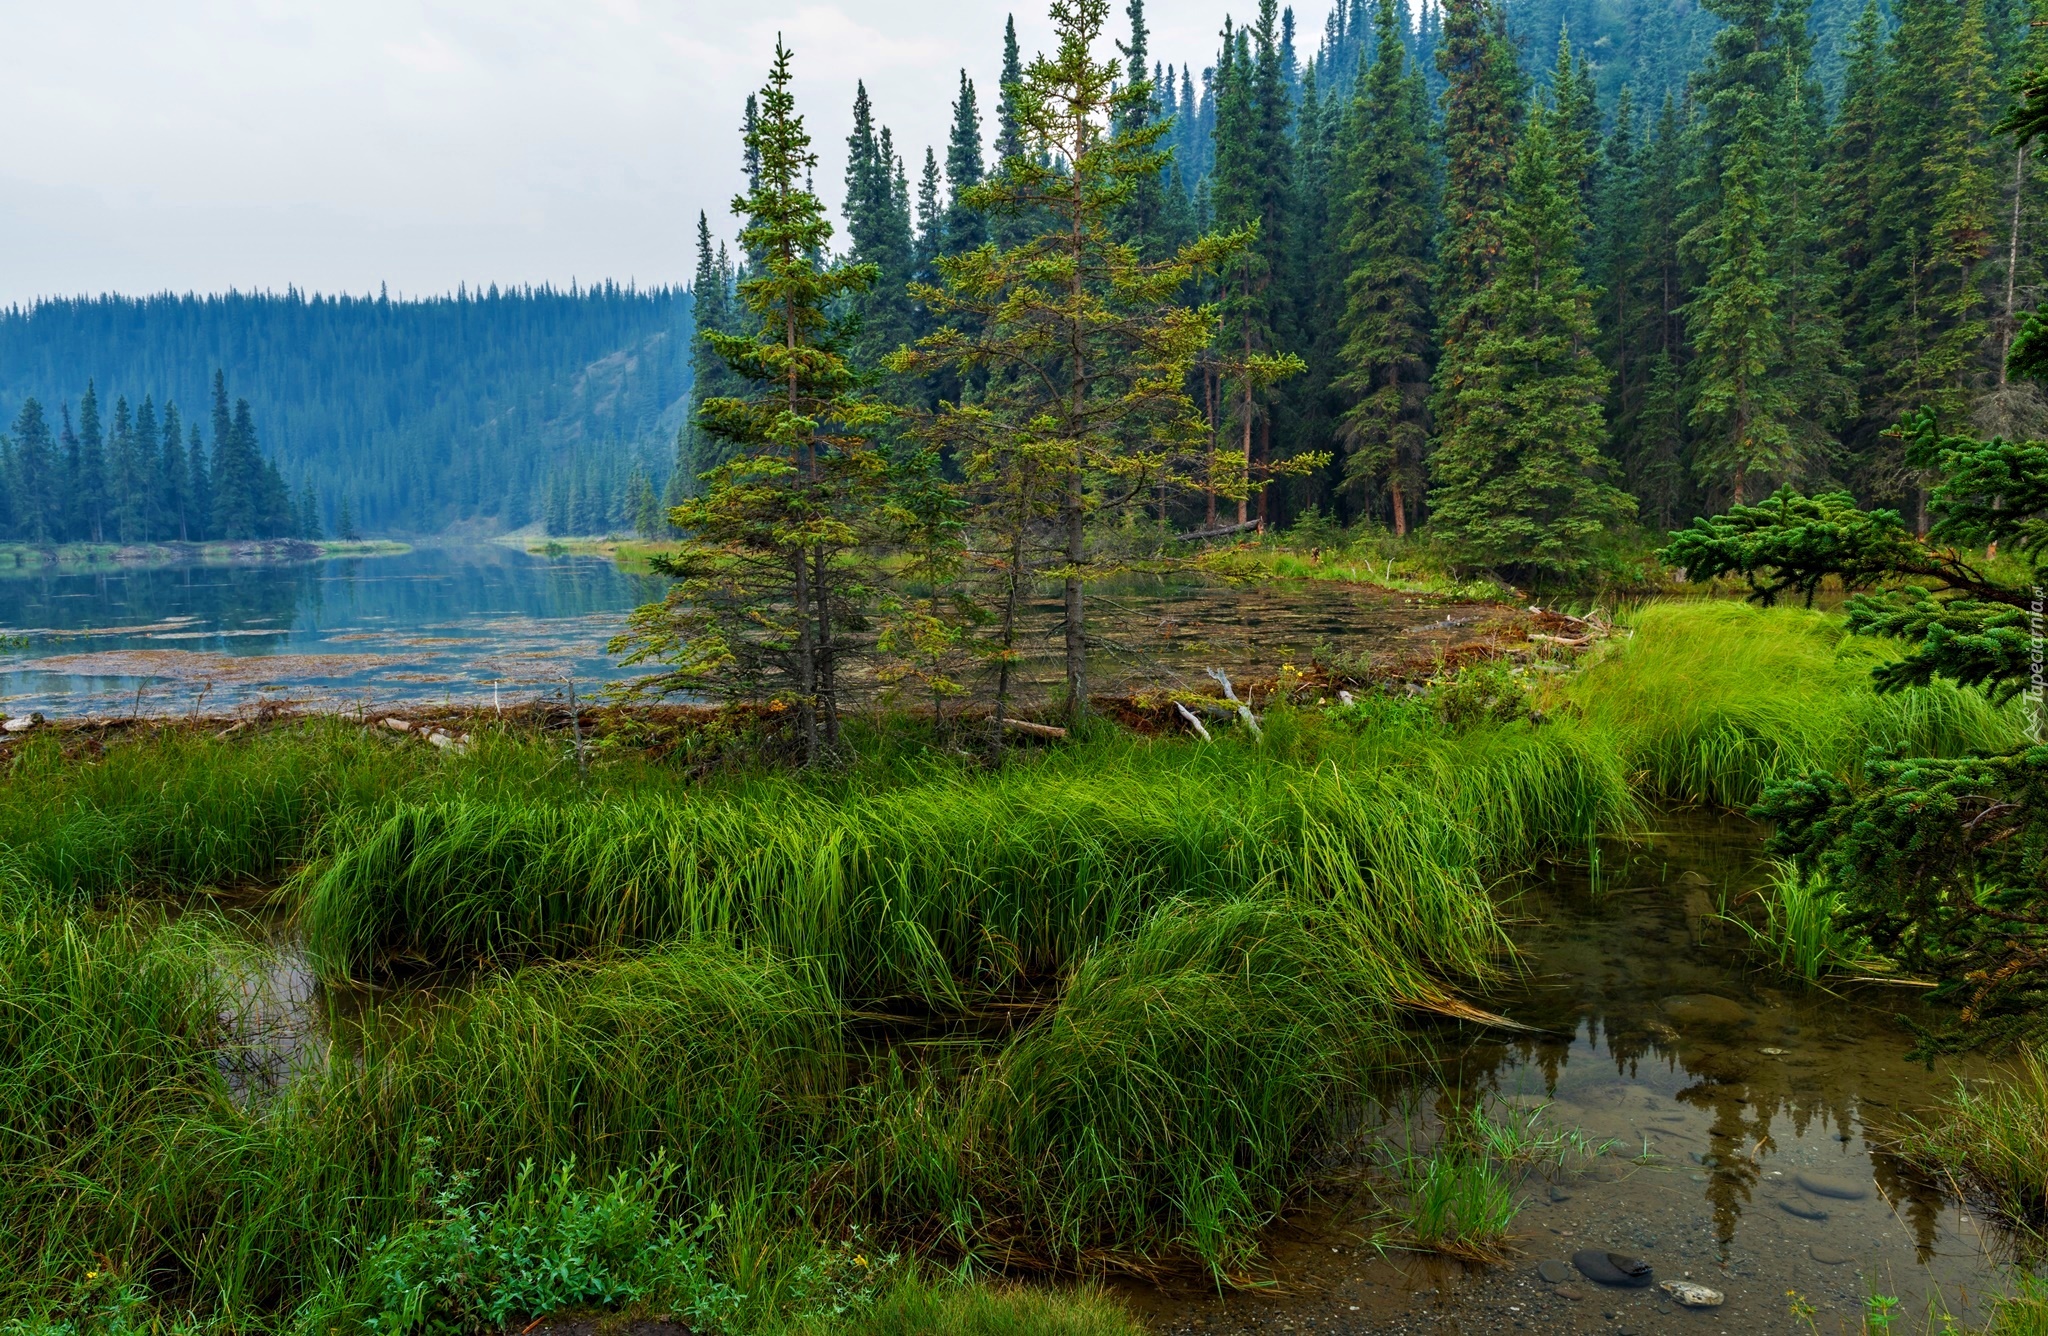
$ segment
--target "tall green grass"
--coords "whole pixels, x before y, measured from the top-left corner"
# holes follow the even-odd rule
[[[1556,843],[1577,843],[1626,819],[1632,806],[1620,773],[1578,728],[1520,728],[1460,739],[1415,730],[1357,740],[1327,729],[1314,755],[1290,760],[1243,747],[1108,742],[993,774],[960,772],[895,786],[853,784],[831,793],[794,779],[690,796],[633,795],[575,804],[508,799],[402,803],[335,822],[324,859],[304,875],[302,921],[311,953],[329,977],[372,977],[395,966],[571,956],[680,937],[723,937],[818,961],[843,997],[912,998],[936,1007],[1057,977],[1096,943],[1129,931],[1165,898],[1235,895],[1258,889],[1342,907],[1401,988],[1427,994],[1436,979],[1480,973],[1502,940],[1482,883],[1487,873]]]
[[[2030,1239],[2037,1258],[2048,1246],[2048,1052],[2022,1051],[2008,1077],[1979,1083],[1960,1081],[1943,1106],[1904,1140],[1902,1150],[1923,1165],[1944,1173],[1988,1202],[1996,1212]]]
[[[335,717],[258,728],[251,734],[227,738],[177,727],[132,733],[86,755],[68,754],[65,740],[54,735],[29,741],[6,760],[0,790],[0,875],[60,897],[88,901],[117,892],[175,892],[203,886],[234,888],[278,883],[293,869],[325,822],[337,813],[373,807],[401,794],[521,792],[531,797],[569,795],[577,785],[561,749],[538,739],[488,733],[463,757],[442,753],[413,740]]]
[[[1165,904],[1133,935],[1089,954],[1046,1017],[1020,1031],[954,1087],[915,1078],[878,1090],[866,1126],[852,1140],[851,1186],[861,1214],[999,1262],[1027,1259],[1084,1268],[1111,1259],[1177,1253],[1199,1257],[1221,1278],[1249,1264],[1259,1230],[1282,1209],[1298,1183],[1304,1156],[1355,1112],[1359,1082],[1391,1052],[1396,1036],[1384,967],[1339,915],[1268,899]]]
[[[687,1211],[772,1197],[825,1139],[830,1097],[843,1081],[838,1011],[812,978],[716,943],[682,944],[599,969],[570,965],[487,979],[462,994],[341,1036],[327,1062],[270,1098],[256,1098],[233,1077],[250,1044],[233,1026],[247,980],[227,932],[197,917],[160,927],[129,917],[105,924],[19,920],[0,936],[0,1305],[42,1300],[90,1268],[114,1271],[231,1322],[276,1314],[352,1265],[365,1248],[426,1210],[428,1178],[456,1172],[485,1196],[510,1191],[522,1163],[574,1164],[587,1181],[673,1165],[669,1207]]]
[[[1871,748],[1904,748],[1915,754],[1948,755],[1979,748],[2002,749],[2022,740],[2018,713],[1990,705],[1981,694],[1941,684],[1880,697],[1870,686],[1870,669],[1898,653],[1889,643],[1846,634],[1839,615],[1787,608],[1765,609],[1730,602],[1652,604],[1631,614],[1620,637],[1563,690],[1567,699],[1589,722],[1611,733],[1614,749],[1646,797],[1740,808],[1755,804],[1768,784],[1814,768],[1847,774]]]

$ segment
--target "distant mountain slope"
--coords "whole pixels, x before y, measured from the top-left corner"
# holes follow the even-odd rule
[[[213,370],[224,370],[231,394],[249,399],[263,452],[275,458],[293,492],[312,486],[330,522],[343,501],[366,533],[427,533],[459,524],[515,528],[539,518],[552,495],[575,495],[579,520],[597,527],[624,523],[628,479],[637,468],[663,487],[690,388],[691,298],[683,288],[634,289],[608,284],[587,289],[521,288],[416,300],[272,294],[61,299],[0,311],[0,432],[30,396],[40,399],[53,426],[93,379],[102,402],[175,399],[188,420],[204,418]]]

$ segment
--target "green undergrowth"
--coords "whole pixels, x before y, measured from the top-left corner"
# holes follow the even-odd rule
[[[1570,856],[1635,823],[1648,799],[1744,804],[1773,776],[1804,765],[1849,767],[1873,743],[1937,751],[2002,739],[2010,717],[1940,689],[1876,699],[1867,685],[1869,647],[1804,614],[1693,605],[1647,608],[1577,676],[1481,667],[1420,696],[1365,696],[1346,708],[1269,714],[1262,738],[1219,728],[1214,743],[1093,732],[990,768],[891,725],[862,733],[860,759],[816,776],[729,768],[694,777],[616,747],[583,773],[560,738],[484,729],[460,756],[341,720],[273,724],[227,739],[176,729],[67,753],[58,739],[17,745],[0,788],[0,1308],[86,1329],[114,1310],[221,1331],[482,1330],[577,1304],[685,1317],[703,1331],[1124,1331],[1125,1318],[1099,1297],[966,1289],[918,1269],[1199,1269],[1221,1284],[1256,1272],[1260,1234],[1364,1124],[1371,1078],[1404,1059],[1402,1018],[1504,968],[1507,940],[1488,886],[1547,855]],[[1446,1155],[1395,1172],[1414,1245],[1479,1254],[1499,1241],[1527,1155],[1473,1125]],[[253,891],[325,982],[308,1013],[281,1002],[292,965],[235,916]]]
[[[1814,769],[1849,775],[1872,749],[1936,756],[2010,747],[2020,739],[2019,712],[1989,704],[1982,694],[1943,684],[1878,696],[1869,682],[1872,667],[1899,654],[1892,642],[1848,635],[1839,615],[1785,608],[1765,609],[1732,602],[1654,603],[1630,613],[1622,630],[1564,690],[1572,707],[1609,736],[1640,793],[1660,800],[1737,808],[1753,806],[1769,784]]]

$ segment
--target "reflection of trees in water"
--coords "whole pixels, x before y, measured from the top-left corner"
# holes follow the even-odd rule
[[[309,596],[317,598],[316,568],[312,564],[161,567],[118,571],[41,573],[0,581],[0,626],[74,631],[128,624],[147,625],[173,617],[193,617],[210,628],[242,629],[256,623],[289,627],[298,609]]]
[[[1526,984],[1503,990],[1490,1005],[1549,1035],[1482,1039],[1443,1061],[1445,1085],[1465,1104],[1486,1094],[1530,1093],[1584,1104],[1597,1117],[1601,1092],[1623,1089],[1581,1072],[1575,1085],[1566,1083],[1574,1048],[1562,1036],[1576,1034],[1607,1051],[1595,1060],[1628,1084],[1663,1071],[1675,1077],[1677,1102],[1707,1114],[1708,1181],[1703,1188],[1724,1259],[1745,1210],[1776,1208],[1755,1192],[1769,1170],[1794,1171],[1782,1153],[1801,1137],[1848,1143],[1863,1134],[1878,1189],[1913,1233],[1921,1262],[1934,1256],[1946,1194],[1878,1145],[1890,1129],[1872,1122],[1944,1094],[1946,1077],[1908,1074],[1900,1060],[1909,1039],[1895,1012],[1920,1003],[1881,995],[1849,1001],[1751,985],[1753,962],[1727,937],[1715,942],[1692,900],[1703,885],[1733,902],[1762,878],[1760,837],[1744,824],[1696,814],[1664,814],[1657,819],[1662,832],[1607,863],[1597,894],[1585,868],[1555,867],[1549,882],[1531,880],[1514,912],[1541,925],[1526,936]],[[1658,1005],[1666,996],[1714,992],[1797,1027],[1796,1036],[1767,1028],[1680,1032]],[[1759,1053],[1763,1046],[1791,1046],[1797,1050],[1785,1062]],[[1905,1085],[1894,1089],[1872,1072],[1880,1061]],[[1641,1121],[1624,1103],[1613,1110]]]
[[[630,574],[601,559],[578,558],[543,561],[515,550],[424,549],[405,555],[290,564],[194,565],[122,570],[40,572],[0,581],[0,627],[75,631],[157,623],[173,618],[195,618],[195,629],[229,631],[266,628],[335,629],[357,621],[382,621],[383,628],[423,632],[435,623],[481,615],[569,618],[620,611],[660,598],[665,583],[658,577]],[[272,647],[265,641],[248,644],[249,650]]]

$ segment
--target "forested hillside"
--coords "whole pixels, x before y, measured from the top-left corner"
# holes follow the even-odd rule
[[[321,531],[335,533],[345,508],[364,533],[424,533],[463,523],[510,527],[549,517],[558,531],[588,532],[631,525],[635,494],[665,487],[689,387],[690,296],[676,289],[635,290],[609,283],[584,289],[498,288],[419,300],[286,293],[60,299],[0,312],[0,424],[17,425],[26,401],[37,400],[60,466],[46,485],[77,491],[61,475],[66,419],[78,430],[82,399],[91,387],[101,413],[150,402],[159,423],[174,410],[196,426],[212,409],[215,372],[249,401],[255,450],[272,464],[298,508],[311,493]],[[84,515],[77,494],[50,500],[17,498],[16,512]],[[76,517],[59,537],[91,537]],[[121,538],[117,513],[96,532]],[[140,535],[176,537],[137,520]]]
[[[1164,257],[1205,230],[1257,228],[1250,250],[1183,291],[1185,303],[1213,303],[1220,322],[1187,387],[1206,424],[1202,487],[1160,487],[1161,517],[1198,525],[1218,517],[1286,522],[1312,509],[1434,533],[1473,565],[1559,575],[1596,536],[1632,519],[1659,530],[1790,485],[1845,488],[1925,524],[1926,483],[1891,430],[1904,414],[1930,408],[1956,430],[2038,434],[2048,414],[2036,388],[2007,380],[2004,355],[2039,286],[2037,168],[1998,126],[2020,77],[2048,55],[2048,7],[2035,0],[1715,0],[1618,4],[1603,0],[1343,0],[1314,47],[1273,0],[1222,24],[1221,46],[1197,73],[1153,58],[1142,0],[1120,0],[1122,83],[1147,91],[1116,113],[1123,131],[1163,124],[1159,167],[1136,180],[1111,225],[1142,257]],[[876,267],[877,281],[857,298],[856,369],[943,325],[945,313],[919,297],[987,240],[1008,248],[1031,234],[1031,214],[977,207],[977,186],[1029,155],[1012,94],[1024,66],[1012,29],[993,90],[962,74],[947,146],[900,153],[866,89],[859,92],[842,208],[846,258]],[[745,261],[700,230],[697,286],[707,327],[742,334]],[[973,403],[980,381],[940,375],[888,383],[888,393],[914,404]],[[702,389],[722,393],[725,372],[700,348]],[[719,458],[715,441],[697,440],[699,464]]]

